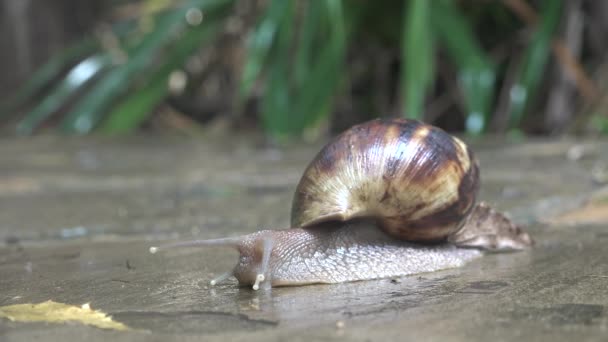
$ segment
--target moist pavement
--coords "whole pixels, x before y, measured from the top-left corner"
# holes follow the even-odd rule
[[[268,341],[351,340],[355,341],[406,340],[477,341],[497,340],[608,341],[608,140],[536,140],[517,142],[488,138],[471,143],[481,163],[482,183],[480,198],[505,212],[529,231],[537,243],[531,250],[511,253],[490,253],[460,268],[406,277],[340,284],[279,288],[261,292],[238,286],[234,279],[210,288],[209,280],[235,266],[237,252],[222,248],[184,248],[151,255],[147,248],[165,242],[241,235],[263,229],[288,227],[292,193],[303,170],[321,145],[298,145],[272,149],[246,138],[224,141],[215,139],[141,136],[121,138],[43,136],[29,139],[5,138],[0,145],[0,307],[51,300],[79,307],[86,303],[131,328],[124,332],[76,323],[19,322],[0,318],[0,341],[68,340],[107,341]]]

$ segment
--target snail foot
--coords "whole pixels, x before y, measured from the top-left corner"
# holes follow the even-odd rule
[[[463,226],[460,230],[448,237],[448,241],[459,247],[484,249],[490,251],[498,251],[521,250],[528,248],[534,245],[534,241],[527,232],[502,213],[494,209],[485,202],[482,202],[475,206],[472,212]]]

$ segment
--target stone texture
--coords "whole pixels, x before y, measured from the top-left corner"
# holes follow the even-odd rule
[[[602,173],[607,170],[608,141],[535,141],[512,143],[489,138],[472,144],[482,164],[482,199],[509,213],[516,221],[526,225],[538,244],[531,251],[487,255],[462,268],[401,278],[334,285],[279,288],[266,292],[237,287],[235,280],[212,288],[206,284],[214,276],[234,266],[237,252],[220,248],[175,250],[150,256],[147,247],[168,240],[233,236],[267,228],[287,228],[291,194],[306,164],[320,146],[294,146],[279,150],[252,146],[250,139],[225,142],[159,137],[141,137],[116,139],[40,137],[28,140],[3,140],[0,146],[0,306],[49,300],[76,305],[87,303],[135,329],[126,333],[71,324],[16,323],[0,319],[0,341],[63,341],[69,339],[95,341],[240,340],[400,340],[486,341],[491,340],[605,340],[608,335],[608,224],[605,220],[608,198]]]

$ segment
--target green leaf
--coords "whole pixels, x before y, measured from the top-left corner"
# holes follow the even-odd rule
[[[352,21],[345,18],[345,11],[340,0],[321,0],[307,3],[302,12],[298,12],[303,15],[303,23],[296,32],[293,27],[295,11],[292,5],[286,7],[280,22],[275,23],[277,28],[273,49],[269,52],[267,69],[268,75],[262,105],[262,122],[267,132],[276,139],[282,140],[290,136],[302,134],[305,129],[310,127],[328,115],[332,97],[343,77],[342,69],[348,36]],[[295,62],[291,62],[295,54]],[[348,15],[358,12],[354,11]]]
[[[466,128],[469,133],[478,134],[484,131],[490,116],[494,95],[496,79],[496,68],[483,50],[474,34],[470,24],[454,5],[452,1],[439,1],[432,1],[432,23],[447,52],[459,67],[459,81],[465,100],[467,113]]]
[[[129,60],[122,65],[116,67],[112,70],[91,89],[74,107],[62,122],[62,128],[64,132],[81,134],[90,132],[103,118],[106,110],[121,97],[125,95],[129,89],[133,89],[142,76],[154,71],[158,68],[157,57],[162,56],[163,50],[187,30],[188,24],[186,20],[186,14],[192,8],[198,8],[205,13],[233,2],[230,0],[192,0],[183,6],[160,14],[154,22],[156,26],[137,43],[128,49]]]
[[[17,125],[16,129],[18,133],[28,135],[33,133],[41,124],[55,113],[72,97],[99,74],[111,66],[111,60],[109,56],[105,54],[99,54],[88,58],[74,66],[59,85],[53,88],[51,92],[44,97],[40,103],[29,112],[25,116]]]
[[[180,40],[176,41],[175,46],[170,49],[171,53],[159,69],[154,71],[146,81],[145,86],[132,95],[127,97],[115,106],[101,126],[100,130],[105,133],[110,133],[112,134],[129,132],[138,127],[148,116],[152,109],[164,100],[168,94],[168,80],[172,72],[180,68],[191,54],[200,47],[210,41],[219,31],[219,24],[216,22],[207,22],[188,30]]]
[[[0,117],[6,117],[12,115],[15,110],[34,97],[45,87],[60,75],[64,68],[75,61],[93,53],[98,47],[97,41],[87,36],[86,38],[58,54],[52,58],[35,72],[28,80],[26,84],[21,88],[4,103],[0,104]]]
[[[607,135],[608,133],[608,119],[604,116],[598,114],[594,114],[591,118],[590,122],[596,130],[605,135]]]
[[[268,68],[268,76],[265,93],[262,100],[262,122],[267,131],[275,138],[280,140],[286,138],[291,132],[289,119],[289,113],[294,109],[291,105],[291,94],[289,74],[293,36],[293,20],[294,10],[292,1],[276,0],[271,1],[270,11],[274,6],[275,2],[287,3],[286,7],[280,7],[284,9],[283,15],[274,24],[277,28],[276,40],[273,44],[273,49]]]
[[[239,101],[241,101],[250,95],[251,90],[254,83],[260,74],[267,59],[276,37],[278,30],[285,18],[284,17],[290,15],[291,7],[291,1],[272,0],[262,19],[256,29],[248,38],[248,55],[244,65],[239,94]]]
[[[542,3],[544,8],[540,12],[541,16],[539,24],[527,48],[519,75],[510,90],[509,95],[510,106],[509,121],[510,128],[514,128],[519,125],[523,117],[526,107],[535,93],[545,72],[546,66],[550,56],[550,48],[554,33],[560,18],[561,12],[561,1],[547,1]]]
[[[311,62],[315,54],[315,41],[322,18],[324,14],[325,5],[324,1],[310,1],[305,3],[306,5],[306,11],[302,25],[299,29],[298,41],[294,66],[295,72],[295,84],[299,87],[308,76],[310,70]]]
[[[292,131],[298,133],[314,124],[321,118],[327,115],[331,99],[337,88],[342,78],[342,67],[344,60],[348,36],[342,1],[338,0],[327,0],[323,2],[327,14],[325,18],[329,35],[327,42],[317,53],[317,58],[311,61],[308,67],[307,77],[302,80],[296,98],[296,114],[293,120]],[[321,37],[328,35],[321,31],[316,34]],[[308,15],[317,15],[313,12]]]
[[[404,102],[404,106],[403,110],[407,117],[417,119],[422,119],[424,111],[424,104],[426,92],[432,80],[434,65],[434,60],[433,37],[429,26],[430,22],[430,9],[431,3],[426,0],[410,0],[408,6],[404,6],[402,33],[401,58],[403,69],[401,73],[401,97]]]

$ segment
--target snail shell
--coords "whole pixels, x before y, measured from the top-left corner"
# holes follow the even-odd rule
[[[355,126],[340,135],[320,151],[307,168],[295,192],[292,209],[292,227],[307,227],[326,221],[344,221],[364,217],[375,219],[379,227],[394,238],[408,241],[431,242],[442,241],[458,230],[474,205],[479,185],[478,165],[471,152],[463,142],[440,129],[414,120],[395,119],[391,120],[376,120]]]

